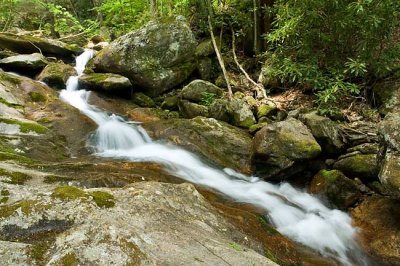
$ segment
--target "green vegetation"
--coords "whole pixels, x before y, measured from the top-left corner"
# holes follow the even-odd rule
[[[13,119],[0,118],[0,123],[13,124],[19,125],[20,129],[21,132],[24,133],[34,132],[39,134],[43,134],[47,132],[47,128],[37,123],[31,122],[25,122]]]
[[[203,97],[201,102],[199,103],[206,106],[210,106],[213,102],[215,99],[217,95],[215,93],[207,92],[203,92],[202,94],[202,98]]]
[[[10,194],[10,192],[6,189],[2,189],[0,192],[0,204],[4,204],[8,202]]]
[[[62,200],[88,199],[92,198],[95,203],[100,207],[108,208],[116,206],[115,205],[115,200],[114,196],[106,192],[99,191],[87,192],[86,192],[81,189],[77,187],[69,186],[61,186],[56,188],[52,194],[52,197],[61,199]]]
[[[21,185],[23,184],[28,180],[32,177],[24,173],[18,172],[11,172],[1,169],[0,170],[0,176],[2,176],[10,178],[10,180],[8,181],[4,181],[4,182],[12,184],[16,184]]]
[[[242,249],[240,245],[236,243],[232,242],[231,244],[230,242],[230,247],[236,251],[238,251],[238,252],[242,251]]]
[[[55,239],[51,239],[49,240],[39,241],[39,242],[32,245],[29,251],[29,254],[32,259],[34,259],[37,264],[46,264],[44,263],[45,259],[45,256],[47,252],[55,241]]]
[[[14,214],[14,212],[18,210],[19,209],[21,209],[22,213],[26,215],[29,215],[32,211],[35,206],[36,202],[37,201],[27,200],[22,200],[11,205],[1,206],[0,209],[0,218],[3,218],[8,217]]]
[[[67,266],[75,266],[79,265],[79,262],[75,254],[73,253],[69,253],[63,257],[62,258],[59,263],[60,265]]]

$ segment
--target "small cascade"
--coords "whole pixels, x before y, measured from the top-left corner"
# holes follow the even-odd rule
[[[316,198],[305,192],[296,189],[287,183],[276,185],[263,181],[255,177],[248,177],[229,169],[217,169],[200,160],[195,154],[172,145],[153,142],[144,129],[138,125],[129,123],[116,115],[110,115],[88,104],[89,92],[78,88],[78,76],[70,78],[67,83],[67,89],[62,91],[60,95],[61,99],[75,107],[98,124],[98,128],[91,140],[96,155],[102,157],[144,162],[156,162],[161,164],[172,174],[190,182],[212,188],[226,195],[236,201],[253,204],[263,208],[278,231],[284,235],[317,251],[324,256],[332,257],[338,260],[344,265],[368,265],[368,261],[360,251],[355,240],[357,229],[352,226],[350,216],[342,211],[329,209]],[[87,50],[76,59],[76,68],[78,75],[82,74],[86,64],[94,54],[92,50]]]

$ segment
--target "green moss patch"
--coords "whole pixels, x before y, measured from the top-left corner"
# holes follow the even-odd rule
[[[47,132],[48,129],[45,127],[37,123],[33,123],[20,121],[19,120],[11,119],[0,118],[0,123],[12,124],[19,125],[20,129],[20,131],[24,133],[35,132],[39,134],[43,134]]]
[[[49,175],[44,177],[44,183],[50,184],[58,182],[66,182],[74,180],[73,178],[69,177],[54,175]]]
[[[54,239],[50,240],[47,240],[41,241],[31,246],[30,250],[29,251],[29,256],[38,264],[45,264],[45,256],[48,251],[54,242],[56,240]]]
[[[61,258],[61,259],[57,265],[64,266],[76,266],[80,263],[79,262],[75,254],[73,253],[68,253],[68,254]]]
[[[0,204],[4,204],[8,202],[10,194],[10,192],[6,189],[2,189],[0,192]]]
[[[94,202],[100,207],[110,208],[111,207],[115,206],[115,200],[114,196],[106,192],[98,191],[88,192],[88,193],[79,188],[70,186],[60,186],[55,189],[52,195],[52,197],[61,199],[62,200],[73,200],[81,198],[85,198],[88,199],[92,197]]]
[[[22,213],[26,215],[29,215],[32,211],[34,209],[35,205],[38,202],[31,200],[23,200],[10,205],[8,205],[0,207],[0,218],[5,218],[15,214],[13,213],[19,209],[21,209]]]
[[[46,102],[47,100],[47,96],[43,94],[38,92],[32,92],[34,91],[30,92],[29,93],[30,98],[31,96],[32,101],[37,102]]]
[[[33,164],[35,161],[31,159],[24,156],[9,152],[6,152],[0,151],[0,161],[4,161],[11,160],[16,161],[27,164]]]
[[[5,181],[6,183],[22,185],[32,177],[24,173],[18,172],[10,172],[3,169],[0,169],[0,176],[5,176],[10,178],[10,180],[9,181]]]
[[[98,206],[108,208],[116,206],[115,205],[115,200],[114,196],[106,192],[99,191],[95,191],[88,194],[93,197],[93,199]]]

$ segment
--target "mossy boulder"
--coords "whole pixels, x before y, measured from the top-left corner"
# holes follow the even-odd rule
[[[385,115],[393,111],[397,111],[400,106],[400,81],[398,80],[387,80],[380,82],[376,83],[373,87],[373,90],[374,94],[378,97],[376,97],[380,104],[379,109],[380,113]]]
[[[178,110],[178,108],[179,98],[176,96],[169,96],[164,99],[161,105],[161,108],[168,110]]]
[[[217,99],[212,102],[208,108],[210,118],[211,117],[221,121],[228,122],[230,121],[230,104],[228,100],[223,98],[221,99]]]
[[[48,63],[47,59],[42,55],[39,53],[36,53],[32,54],[28,54],[11,56],[0,60],[0,67],[1,67],[7,70],[19,72],[37,72],[43,69]]]
[[[95,73],[91,74],[84,74],[79,77],[79,83],[81,87],[86,89],[105,92],[113,94],[114,93],[130,93],[132,89],[132,85],[129,79],[123,76],[117,74],[105,73]]]
[[[133,103],[134,103],[142,107],[149,108],[155,107],[156,105],[153,100],[153,99],[146,95],[146,94],[139,92],[135,93],[133,93],[132,98]]]
[[[314,194],[317,194],[327,199],[331,203],[335,206],[341,209],[345,210],[353,205],[361,198],[361,194],[359,190],[356,182],[348,178],[341,172],[337,170],[321,170],[313,179],[310,185],[309,191]]]
[[[202,58],[198,60],[197,65],[197,71],[201,79],[207,81],[211,81],[214,73],[213,72],[214,68],[213,67],[213,61],[211,58],[205,57],[207,58]]]
[[[215,52],[211,39],[207,39],[199,43],[199,44],[196,48],[195,55],[199,57],[207,57],[212,55],[216,53]]]
[[[47,56],[51,56],[66,57],[70,58],[74,55],[78,55],[84,51],[80,48],[73,45],[69,45],[59,41],[47,39],[26,35],[18,35],[10,33],[0,33],[0,48],[5,48],[17,53],[36,53],[40,51]]]
[[[74,76],[77,74],[75,68],[70,65],[66,64],[61,61],[57,62],[52,62],[47,65],[40,74],[37,79],[40,81],[44,82],[48,85],[53,88],[61,89],[65,89],[67,85],[65,85],[67,81],[70,76]]]
[[[378,175],[377,154],[363,154],[356,152],[352,152],[354,153],[347,154],[343,156],[339,157],[338,161],[334,164],[334,168],[341,171],[345,174],[351,177],[357,177],[365,181],[373,181],[377,179]]]
[[[251,173],[251,158],[252,154],[251,143],[252,143],[251,136],[245,131],[221,121],[210,118],[197,117],[193,119],[175,119],[164,121],[158,121],[143,125],[152,136],[157,139],[167,139],[178,145],[200,154],[212,161],[221,166],[231,168],[246,173]]]
[[[321,146],[324,153],[333,154],[337,154],[343,149],[344,145],[341,135],[340,136],[338,125],[329,118],[318,115],[317,112],[312,112],[306,114],[300,115],[300,119],[310,130],[313,135]]]
[[[321,152],[321,148],[311,133],[305,125],[298,120],[290,118],[284,121],[269,124],[256,133],[253,143],[254,155],[254,159],[258,169],[269,177],[277,175],[284,170],[288,169],[293,166],[296,162],[300,162],[312,159],[318,156]]]
[[[20,120],[14,119],[0,118],[0,125],[3,125],[3,128],[0,128],[0,133],[2,130],[9,133],[15,132],[13,133],[18,134],[19,132],[28,134],[30,133],[43,134],[47,132],[48,130],[47,128],[35,122],[31,121]],[[15,130],[12,129],[14,128]]]
[[[259,119],[263,117],[271,117],[276,114],[278,110],[277,106],[274,102],[270,101],[268,101],[268,102],[259,106],[257,106],[257,119]]]
[[[256,120],[251,107],[245,100],[241,99],[234,98],[230,103],[229,110],[231,118],[232,124],[239,127],[248,128],[253,125],[256,124]]]
[[[222,96],[223,94],[223,90],[211,83],[207,81],[201,80],[194,80],[182,89],[181,93],[181,97],[184,99],[197,103],[211,101]]]
[[[149,23],[143,28],[129,33],[119,38],[113,42],[107,47],[98,53],[93,62],[95,72],[110,72],[123,75],[129,78],[133,84],[145,90],[148,95],[153,96],[157,96],[179,84],[186,80],[194,70],[196,65],[195,58],[196,40],[185,19],[180,17],[166,18],[153,21]]]
[[[115,206],[115,199],[113,195],[107,192],[101,191],[91,191],[87,192],[80,188],[72,186],[60,186],[55,188],[53,193],[51,197],[60,199],[64,201],[70,200],[87,199],[87,200],[91,199],[95,202],[97,206],[102,207],[109,208]]]
[[[206,106],[190,102],[186,100],[180,100],[178,105],[180,113],[181,113],[184,118],[194,118],[198,116],[208,117],[209,116],[208,107]]]

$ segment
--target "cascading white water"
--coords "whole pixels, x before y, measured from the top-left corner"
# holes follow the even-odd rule
[[[62,99],[78,109],[98,124],[98,128],[92,141],[97,156],[123,159],[134,161],[156,162],[162,164],[172,174],[193,183],[213,188],[237,201],[253,204],[265,209],[271,221],[280,233],[292,239],[316,250],[322,255],[335,258],[345,265],[368,265],[367,259],[361,255],[355,240],[357,229],[351,226],[351,218],[344,212],[327,208],[316,198],[306,193],[296,189],[287,183],[276,185],[260,180],[256,177],[248,177],[229,169],[220,170],[210,166],[203,162],[194,154],[172,145],[153,142],[142,127],[129,124],[121,118],[115,115],[108,115],[95,107],[88,104],[89,91],[78,90],[78,77],[70,77],[67,83],[67,89],[62,91],[60,95]],[[88,62],[95,52],[87,50],[76,59],[76,70],[80,76]]]

